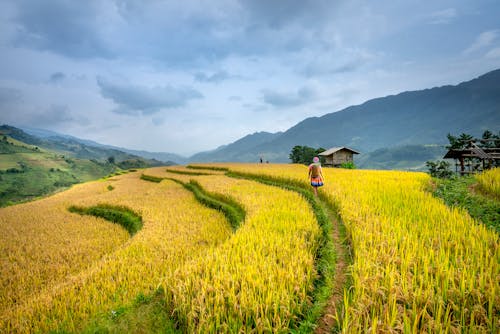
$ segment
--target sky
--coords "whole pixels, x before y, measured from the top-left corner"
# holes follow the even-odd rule
[[[246,135],[261,131],[273,132],[284,131],[308,117],[321,116],[378,97],[467,81],[500,67],[500,1],[496,0],[344,0],[185,0],[181,1],[143,0],[0,0],[0,124],[46,129],[106,144],[155,152],[170,152],[186,156],[230,143]]]

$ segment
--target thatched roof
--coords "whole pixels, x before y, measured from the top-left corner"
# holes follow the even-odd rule
[[[471,158],[488,159],[499,159],[500,155],[499,148],[482,148],[475,146],[470,148],[461,150],[455,150],[453,149],[449,150],[443,158],[446,159],[453,159],[468,158],[473,157]]]
[[[346,150],[351,152],[354,154],[360,154],[360,153],[352,149],[345,147],[333,147],[321,153],[318,154],[321,156],[328,156],[333,154],[337,152],[342,150]]]

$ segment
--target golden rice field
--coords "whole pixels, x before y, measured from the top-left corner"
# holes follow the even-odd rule
[[[22,333],[55,331],[80,332],[93,317],[131,303],[138,294],[150,294],[159,288],[163,289],[167,307],[165,312],[176,321],[182,333],[288,333],[297,327],[313,301],[311,297],[318,274],[316,264],[321,238],[321,230],[308,202],[297,193],[250,180],[226,176],[223,171],[201,170],[182,167],[160,167],[83,184],[42,200],[0,209],[0,249],[6,256],[1,257],[0,333]],[[498,234],[475,221],[464,211],[449,208],[425,191],[430,179],[425,173],[332,169],[324,168],[326,185],[320,189],[320,198],[336,207],[347,232],[352,261],[348,272],[350,277],[339,312],[331,315],[343,333],[494,333],[500,330],[500,243]],[[140,180],[141,173],[186,182],[194,179],[208,192],[231,197],[245,208],[246,218],[234,232],[221,212],[202,206],[182,185],[167,179],[157,183]],[[121,227],[97,218],[69,213],[66,209],[72,205],[89,206],[104,203],[127,206],[142,215],[144,227],[132,237]],[[308,187],[307,167],[299,165],[250,164],[210,164],[233,171]],[[482,187],[498,184],[500,178],[497,172],[483,174]]]
[[[464,211],[447,207],[424,190],[430,178],[425,174],[404,172],[331,169],[324,168],[326,184],[321,190],[321,195],[338,206],[340,215],[347,229],[354,255],[351,269],[352,285],[345,293],[345,312],[342,326],[343,332],[354,333],[377,332],[426,332],[430,333],[455,332],[491,333],[500,330],[500,244],[498,234],[475,221]],[[297,182],[307,182],[305,166],[292,165],[236,165],[225,165],[235,171],[287,179]]]
[[[284,332],[298,323],[297,317],[304,312],[310,302],[307,297],[311,292],[316,275],[314,267],[314,256],[317,250],[320,229],[306,201],[295,193],[249,181],[232,179],[222,175],[202,176],[177,175],[163,172],[162,168],[146,170],[150,175],[179,178],[185,181],[193,178],[209,191],[231,196],[243,205],[247,213],[247,217],[243,225],[229,241],[207,253],[204,257],[188,262],[171,277],[167,277],[164,283],[168,301],[173,304],[178,318],[184,323],[188,332],[210,333],[225,332]]]
[[[10,267],[15,268],[17,264],[15,259],[2,259],[3,276],[2,292],[12,289],[19,291],[16,303],[2,310],[0,318],[0,332],[10,333],[39,332],[61,329],[71,332],[78,332],[89,318],[100,312],[110,312],[113,308],[131,302],[140,293],[148,294],[155,290],[169,271],[174,271],[184,262],[227,240],[232,232],[220,212],[208,209],[196,202],[191,194],[173,182],[151,183],[140,180],[138,172],[120,176],[108,181],[87,183],[58,194],[56,204],[51,202],[52,197],[40,202],[40,206],[48,206],[44,211],[31,213],[39,218],[32,221],[5,214],[15,208],[21,211],[32,210],[31,204],[24,204],[0,210],[2,227],[39,223],[39,234],[28,234],[34,241],[41,244],[45,241],[46,254],[38,257],[27,248],[19,250],[24,256],[25,266],[23,270],[26,278],[34,272],[45,271],[48,277],[53,268],[56,273],[56,257],[59,245],[44,237],[53,234],[66,234],[69,241],[64,254],[70,263],[77,263],[70,274],[57,280],[37,282],[14,281],[8,278]],[[86,250],[75,247],[81,244],[80,239],[94,238],[96,243],[109,241],[116,237],[106,230],[117,225],[94,219],[66,213],[66,207],[72,204],[87,206],[102,202],[125,205],[140,213],[143,217],[144,227],[130,240],[126,231],[118,231],[122,237],[121,244],[116,243],[106,254],[89,258],[81,256]],[[23,239],[22,228],[17,227],[19,231],[16,239],[5,239],[3,233],[0,241],[3,249],[16,249],[18,240]],[[112,192],[105,189],[110,183],[116,188]],[[73,226],[78,224],[80,230],[72,234]],[[102,233],[96,235],[97,223]],[[60,220],[59,215],[63,216],[67,224]],[[83,244],[88,250],[93,246]]]
[[[497,167],[484,172],[476,176],[476,178],[479,182],[481,189],[486,193],[491,194],[495,198],[500,200],[500,168]]]

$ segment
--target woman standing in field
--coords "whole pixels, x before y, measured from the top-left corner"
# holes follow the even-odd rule
[[[309,170],[308,174],[315,196],[317,196],[317,188],[324,185],[323,184],[324,178],[322,172],[321,165],[318,157],[314,157],[313,159],[313,163],[309,165]]]

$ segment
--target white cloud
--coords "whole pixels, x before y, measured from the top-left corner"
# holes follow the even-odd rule
[[[494,48],[487,52],[485,56],[487,58],[498,59],[496,58],[500,59],[500,47],[496,47],[498,48]]]
[[[498,37],[499,31],[500,30],[488,30],[490,31],[485,31],[479,34],[474,41],[468,48],[463,51],[463,55],[464,54],[468,55],[481,50],[491,45],[496,38]]]
[[[433,24],[448,24],[454,20],[458,15],[457,10],[454,8],[447,8],[447,9],[436,11],[428,15],[428,23]]]

